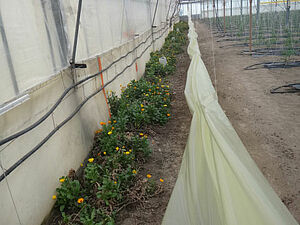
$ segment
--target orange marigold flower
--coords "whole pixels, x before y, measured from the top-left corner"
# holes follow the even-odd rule
[[[79,198],[77,201],[79,205],[80,204],[84,202],[84,199],[83,198]]]
[[[138,172],[136,170],[132,170],[132,173],[135,174]]]
[[[113,127],[110,129],[114,130],[116,128]]]
[[[141,111],[144,111],[146,109],[142,108]]]
[[[65,178],[62,178],[58,180],[60,181],[58,182],[63,183],[65,180]]]
[[[111,124],[111,121],[108,121],[108,124]]]
[[[151,174],[147,174],[147,178],[151,178],[152,177]]]
[[[101,124],[102,126],[107,124],[104,122],[100,122],[100,126]]]
[[[163,179],[159,179],[161,180],[159,181],[163,183],[165,181]]]
[[[170,117],[170,114],[168,112],[167,116]]]

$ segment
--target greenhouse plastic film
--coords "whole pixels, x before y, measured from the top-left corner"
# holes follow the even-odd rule
[[[185,91],[186,100],[193,116],[190,132],[177,181],[167,208],[162,224],[167,225],[261,225],[294,225],[298,224],[271,187],[250,156],[219,104],[217,99],[217,95],[213,87],[208,73],[202,60],[197,41],[197,35],[189,15],[189,41],[188,52],[191,59]]]

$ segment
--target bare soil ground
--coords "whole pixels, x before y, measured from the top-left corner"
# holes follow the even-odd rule
[[[164,127],[152,127],[147,129],[146,133],[148,134],[153,152],[149,160],[148,161],[139,172],[145,175],[150,173],[152,175],[152,179],[158,180],[161,178],[164,180],[163,185],[163,192],[140,204],[133,204],[128,206],[118,214],[117,224],[128,225],[160,225],[162,221],[163,217],[180,169],[181,161],[187,140],[191,121],[191,117],[184,95],[184,91],[186,80],[186,75],[190,60],[186,52],[186,46],[185,48],[185,52],[177,56],[177,65],[176,72],[168,78],[170,87],[172,89],[173,93],[171,105],[171,119]]]
[[[212,34],[207,25],[198,21],[195,24],[198,35],[198,40],[202,58],[205,63],[218,94],[220,104],[245,145],[250,154],[271,185],[298,222],[300,222],[300,175],[299,171],[300,165],[300,94],[270,94],[270,89],[282,85],[289,83],[295,83],[300,81],[300,68],[279,69],[267,70],[269,69],[249,70],[244,70],[245,67],[260,62],[266,62],[274,60],[282,62],[282,58],[272,56],[256,58],[238,54],[247,47],[233,47],[219,48],[226,45],[237,43],[238,42],[215,42],[221,38],[212,38]],[[216,72],[216,80],[214,72]]]

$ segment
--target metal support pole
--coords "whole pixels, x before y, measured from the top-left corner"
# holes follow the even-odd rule
[[[286,27],[290,26],[289,25],[289,21],[290,9],[290,0],[287,0],[287,4],[286,2],[287,6],[286,9]]]
[[[75,59],[77,46],[78,36],[79,29],[80,19],[82,4],[82,0],[79,0],[78,4],[77,15],[75,31],[73,47],[72,57],[70,62],[72,70],[73,69],[75,69]]]
[[[216,22],[215,19],[216,21],[215,12],[215,0],[213,0],[213,16],[215,24]]]
[[[158,5],[158,1],[160,0],[157,0],[156,3],[155,9],[152,22],[151,27],[152,40],[153,46],[153,52],[155,50],[154,41],[154,31],[153,33],[154,23],[155,19]],[[151,6],[150,7],[151,9]]]
[[[5,30],[2,18],[2,16],[0,13],[0,31],[3,44],[3,46],[7,62],[8,67],[10,72],[11,81],[13,85],[15,96],[19,95],[19,89],[18,85],[14,68],[12,58],[11,56],[9,47]],[[4,60],[3,58],[2,60]]]
[[[252,50],[252,0],[249,0],[250,4],[250,13],[249,17],[250,15],[249,22],[249,50],[251,54]]]
[[[226,11],[225,13],[226,9],[226,4],[225,0],[223,0],[223,24],[224,28],[223,26],[224,33],[226,33],[226,22],[225,15]]]
[[[209,18],[209,9],[208,0],[207,1],[207,18]]]
[[[259,16],[260,10],[260,0],[257,0],[257,7],[256,11],[257,9],[256,14],[256,23],[258,27]]]

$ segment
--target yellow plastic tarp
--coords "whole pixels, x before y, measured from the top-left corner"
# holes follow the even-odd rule
[[[202,60],[193,23],[189,17],[189,42],[188,51],[191,61],[188,71],[185,92],[186,99],[193,118],[191,123],[190,132],[177,181],[168,205],[162,224],[167,225],[294,225],[298,224],[271,187],[250,156],[219,104],[216,93],[213,87],[207,70]]]

